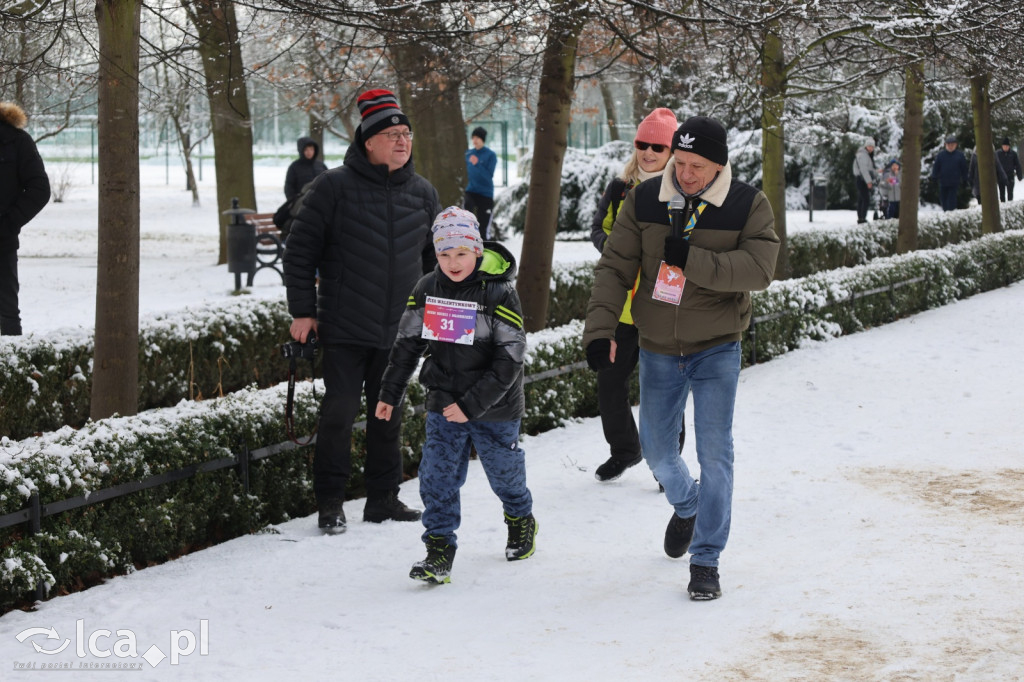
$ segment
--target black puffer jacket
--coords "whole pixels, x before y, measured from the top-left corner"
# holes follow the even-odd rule
[[[304,186],[313,180],[321,173],[327,170],[325,163],[318,158],[320,149],[316,141],[310,137],[300,137],[297,142],[299,158],[290,164],[286,174],[284,189],[286,199],[290,201],[296,197]],[[311,160],[304,157],[304,148],[311,145],[317,150]]]
[[[480,421],[509,421],[522,418],[525,412],[523,385],[523,365],[526,347],[520,302],[512,282],[516,269],[514,257],[498,242],[486,242],[484,256],[476,274],[463,282],[453,282],[437,268],[420,280],[409,299],[382,383],[381,400],[394,406],[399,403],[422,355],[429,350],[418,380],[428,389],[427,410],[438,413],[455,402],[469,419]],[[476,303],[476,321],[472,345],[421,338],[427,296]]]
[[[0,102],[0,242],[15,243],[21,230],[50,200],[50,186],[43,162],[31,136],[22,129],[26,123],[25,113],[17,106],[7,102]]]
[[[357,133],[341,167],[328,170],[317,178],[292,226],[283,260],[289,311],[294,318],[317,317],[320,343],[386,348],[392,345],[408,296],[420,276],[436,264],[429,228],[441,207],[435,187],[415,173],[412,160],[390,175],[386,165],[371,165]],[[319,275],[319,292],[314,285]]]

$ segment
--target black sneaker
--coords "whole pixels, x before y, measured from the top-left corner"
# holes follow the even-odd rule
[[[343,508],[343,500],[338,498],[328,498],[319,502],[318,507],[318,526],[324,534],[334,535],[346,532],[346,520]]]
[[[691,600],[698,601],[707,601],[719,598],[722,594],[719,579],[719,575],[716,567],[712,567],[690,564],[691,579],[687,588]]]
[[[595,472],[595,477],[598,481],[607,482],[618,480],[626,470],[642,461],[642,455],[637,455],[634,459],[628,460],[611,457],[597,468]]]
[[[409,577],[413,579],[436,584],[450,583],[450,575],[456,548],[448,544],[444,537],[429,536],[426,546],[427,550],[427,555],[425,559],[414,564],[410,570]]]
[[[363,522],[381,523],[388,520],[408,522],[420,520],[422,512],[408,507],[398,499],[398,490],[390,490],[383,493],[379,492],[368,494],[364,509]]]
[[[532,514],[521,517],[512,517],[505,513],[504,518],[508,528],[508,540],[506,548],[506,559],[510,561],[525,559],[531,556],[535,550],[535,537],[538,531],[538,524]]]
[[[681,518],[674,511],[665,532],[664,543],[664,551],[670,558],[678,558],[683,556],[688,550],[692,540],[695,522],[695,515],[688,518]]]

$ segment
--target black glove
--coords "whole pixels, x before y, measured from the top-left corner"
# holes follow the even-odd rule
[[[684,268],[687,260],[690,246],[688,240],[681,237],[668,236],[665,240],[665,244],[664,261],[669,265]]]
[[[586,351],[587,363],[592,370],[598,371],[610,368],[614,365],[609,357],[611,348],[611,343],[610,339],[603,338],[594,340],[587,346]]]

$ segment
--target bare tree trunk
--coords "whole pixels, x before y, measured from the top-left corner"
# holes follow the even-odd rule
[[[551,267],[560,199],[561,173],[566,149],[574,87],[574,70],[579,36],[586,21],[586,2],[582,0],[561,0],[554,2],[545,45],[536,116],[534,150],[531,164],[529,190],[517,288],[522,303],[525,331],[532,332],[546,328],[550,290]]]
[[[319,157],[322,162],[325,154],[324,143],[324,126],[321,118],[311,111],[308,115],[309,125],[309,136],[317,143],[319,150]]]
[[[783,116],[784,112],[786,79],[783,45],[779,37],[773,31],[773,27],[769,27],[764,36],[761,59],[762,91],[762,188],[773,210],[775,221],[775,230],[781,242],[774,276],[776,280],[789,278],[789,270],[786,228],[786,209],[784,143],[785,138]]]
[[[253,177],[252,126],[244,77],[241,46],[238,37],[236,16],[232,0],[182,0],[183,5],[197,30],[210,108],[211,124],[215,153],[215,167],[218,209],[220,213],[231,208],[233,198],[238,198],[240,207],[257,210]],[[221,215],[219,229],[220,242],[218,260],[219,265],[227,262],[227,227],[231,216]]]
[[[905,90],[900,209],[897,238],[897,253],[907,253],[917,249],[919,207],[920,199],[921,163],[924,125],[923,108],[925,93],[924,70],[921,62],[915,62],[907,67],[905,78]]]
[[[185,165],[187,189],[192,193],[192,205],[196,207],[200,206],[200,198],[196,181],[192,159],[192,153],[191,136],[187,129],[186,124],[182,117],[176,113],[171,113],[171,119],[176,131],[182,152]]]
[[[599,85],[606,114],[606,118],[609,129],[609,141],[618,141],[620,138],[618,127],[617,109],[611,87],[602,79]]]
[[[135,415],[138,409],[139,231],[139,49],[141,4],[136,0],[97,0],[95,7],[99,46],[98,113],[98,243],[94,363],[90,415],[93,420],[116,415]]]
[[[461,205],[467,176],[464,153],[468,145],[458,83],[445,77],[443,66],[436,63],[436,53],[428,42],[417,41],[395,46],[391,50],[396,75],[400,83],[401,108],[410,119],[414,131],[413,154],[416,171],[431,182],[438,191],[442,206]]]
[[[977,170],[979,177],[980,200],[982,208],[982,234],[1002,232],[1000,211],[998,199],[994,149],[991,124],[991,102],[989,89],[991,74],[987,72],[971,77],[971,95],[975,137],[976,142]]]

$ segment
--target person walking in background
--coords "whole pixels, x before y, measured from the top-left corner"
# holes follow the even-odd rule
[[[376,405],[385,368],[408,297],[419,278],[436,264],[429,229],[440,208],[437,190],[415,171],[411,157],[412,130],[392,91],[377,89],[362,93],[356,101],[362,118],[342,165],[321,174],[310,188],[294,221],[283,260],[288,307],[292,316],[291,337],[304,344],[315,331],[322,353],[322,368],[325,387],[313,464],[314,490],[319,511],[318,524],[323,533],[336,534],[346,531],[343,503],[351,469],[352,428],[360,407],[360,395],[365,392],[367,410]],[[400,445],[401,413],[388,421],[368,419],[364,476],[367,496],[362,519],[371,522],[419,520],[421,512],[409,508],[397,498],[403,475]]]
[[[319,145],[313,138],[303,136],[296,141],[300,157],[290,164],[287,170],[284,188],[285,197],[287,201],[294,201],[304,187],[313,180],[321,173],[327,170],[327,166],[319,157]]]
[[[968,176],[972,190],[972,194],[981,206],[981,197],[980,174],[978,170],[978,155],[976,149],[970,160]],[[1010,179],[1004,172],[1003,168],[999,161],[998,157],[994,157],[994,168],[996,173],[997,183],[1001,186],[1005,185]]]
[[[877,175],[873,160],[875,145],[875,140],[870,137],[862,148],[858,149],[853,162],[853,174],[856,180],[857,192],[857,224],[867,223],[867,214],[870,204],[871,192],[877,180]]]
[[[939,184],[940,201],[943,211],[951,211],[957,209],[957,193],[960,186],[968,180],[968,165],[963,152],[958,149],[958,143],[955,136],[948,136],[945,141],[944,148],[937,155],[932,168],[931,177]]]
[[[273,219],[274,224],[279,228],[282,240],[287,240],[295,217],[301,209],[301,199],[304,190],[310,186],[315,178],[328,169],[319,156],[319,145],[312,137],[300,137],[297,142],[300,157],[290,164],[287,170],[284,188],[286,199],[275,212]]]
[[[639,184],[627,194],[598,262],[582,338],[589,366],[599,371],[612,366],[618,353],[614,335],[627,291],[633,289],[632,314],[640,336],[640,437],[642,454],[674,509],[664,535],[664,551],[675,559],[691,551],[689,593],[692,600],[711,600],[722,596],[718,564],[730,532],[734,461],[732,425],[741,362],[740,340],[751,319],[751,291],[764,289],[772,282],[780,241],[774,230],[774,215],[765,193],[732,177],[725,128],[715,119],[696,115],[684,121],[672,137],[673,156],[662,176]],[[692,391],[699,482],[692,476],[678,449],[678,431],[687,400]],[[686,204],[680,216],[671,217],[668,205],[674,200]]]
[[[22,330],[19,305],[18,252],[20,245],[19,235],[23,227],[40,212],[50,199],[50,185],[43,161],[33,139],[24,129],[27,123],[27,116],[19,106],[11,102],[0,102],[0,335],[22,335]]]
[[[487,131],[482,127],[476,127],[471,134],[472,147],[465,152],[465,156],[468,180],[464,198],[464,208],[472,212],[478,220],[481,234],[484,239],[488,238],[494,202],[494,190],[493,177],[497,163],[497,156],[491,149],[485,146]]]
[[[595,470],[595,477],[598,481],[607,482],[619,479],[626,470],[642,461],[640,440],[629,397],[631,378],[639,360],[638,333],[631,316],[630,307],[632,295],[632,290],[627,295],[624,308],[614,335],[618,351],[612,366],[597,372],[599,409],[604,436],[610,448],[610,457]],[[591,239],[598,251],[602,250],[613,228],[621,203],[632,187],[644,181],[661,176],[671,156],[671,141],[678,124],[675,114],[668,108],[656,108],[639,124],[634,140],[634,147],[619,176],[610,181],[598,203],[598,207],[591,224]],[[685,425],[681,423],[680,448],[685,437]]]
[[[1015,181],[1024,179],[1024,172],[1018,153],[1011,148],[1009,138],[1005,136],[1001,142],[1000,148],[996,153],[996,158],[1004,173],[1005,179],[1000,179],[999,185],[1000,202],[1013,201],[1013,196]]]
[[[891,159],[882,175],[880,186],[880,192],[887,203],[885,217],[888,218],[899,218],[901,190],[901,165],[897,159]]]
[[[438,266],[418,282],[408,300],[374,413],[378,420],[390,420],[424,354],[428,354],[418,378],[427,389],[426,438],[419,470],[420,493],[425,509],[422,517],[427,557],[413,566],[409,577],[436,584],[447,583],[457,547],[456,531],[461,523],[460,491],[466,480],[472,443],[492,489],[502,503],[508,534],[505,555],[508,561],[528,559],[534,552],[538,526],[532,512],[532,496],[526,484],[525,454],[519,446],[520,424],[525,412],[523,369],[526,346],[520,302],[513,284],[516,267],[514,256],[501,244],[482,241],[475,216],[464,208],[448,207],[437,216],[432,227]]]

